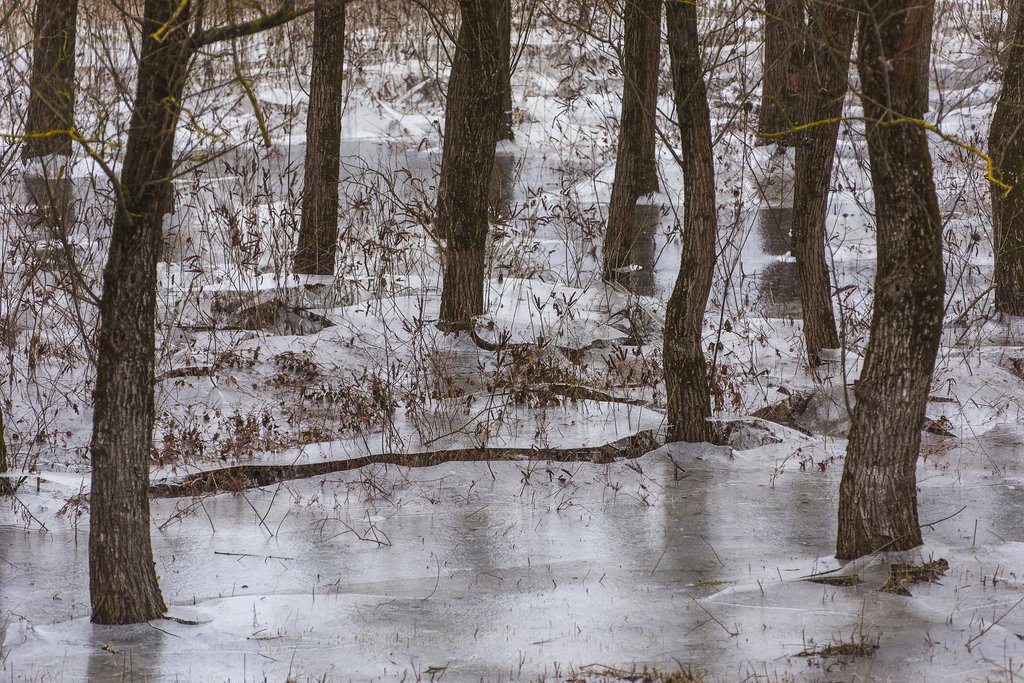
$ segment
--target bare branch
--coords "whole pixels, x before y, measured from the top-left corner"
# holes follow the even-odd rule
[[[196,31],[191,40],[192,48],[196,50],[214,43],[252,35],[283,25],[296,18],[313,12],[314,8],[313,4],[297,9],[294,6],[294,0],[286,0],[276,11],[244,23]]]

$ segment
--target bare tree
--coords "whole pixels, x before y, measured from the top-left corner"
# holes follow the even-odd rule
[[[0,409],[0,496],[8,496],[13,495],[15,491],[15,487],[11,480],[6,476],[9,471],[9,462],[7,449],[5,423],[2,409]]]
[[[498,29],[501,42],[499,57],[501,61],[501,66],[499,71],[502,102],[502,114],[499,120],[497,135],[497,140],[514,140],[513,121],[513,103],[511,77],[513,68],[511,35],[512,27],[512,0],[500,0],[498,17],[499,23]]]
[[[636,235],[635,207],[639,197],[657,190],[658,182],[655,148],[657,89],[661,35],[661,0],[626,0],[621,67],[624,81],[615,172],[608,211],[608,222],[604,245],[602,277],[607,282],[627,283],[631,248]]]
[[[684,219],[680,270],[667,306],[663,348],[670,439],[693,442],[710,440],[712,435],[709,419],[711,413],[709,379],[702,344],[703,321],[716,261],[717,217],[715,198],[715,180],[709,110],[698,37],[696,4],[684,0],[666,0],[667,40],[670,52],[674,99],[681,136],[680,158],[684,176]]]
[[[90,587],[93,622],[104,624],[136,623],[161,617],[165,608],[156,577],[151,546],[148,492],[150,452],[155,411],[153,394],[155,348],[156,266],[162,243],[163,183],[169,182],[172,169],[174,135],[190,57],[188,26],[192,7],[178,13],[176,0],[146,0],[137,88],[119,187],[119,198],[103,280],[91,449],[92,467],[90,542]]]
[[[156,578],[150,539],[149,466],[155,410],[154,383],[157,265],[162,243],[162,222],[173,171],[173,146],[191,59],[202,46],[277,26],[297,15],[290,1],[278,11],[245,24],[190,31],[194,18],[203,16],[202,3],[177,0],[145,0],[136,91],[124,160],[116,186],[118,201],[103,278],[91,447],[92,467],[91,512],[89,557],[92,621],[104,624],[136,623],[160,617],[165,608]]]
[[[810,362],[816,365],[820,349],[839,347],[839,341],[832,304],[830,275],[827,263],[825,226],[832,169],[844,97],[847,91],[850,54],[857,23],[854,0],[807,0],[808,25],[805,36],[799,120],[806,126],[799,129],[799,143],[796,148],[793,222],[793,248],[796,264],[798,291],[801,301],[805,342]]]
[[[488,233],[488,199],[502,105],[501,72],[503,65],[498,23],[501,0],[460,0],[461,24],[454,53],[448,87],[442,158],[437,205],[436,232],[442,242],[443,280],[438,327],[447,331],[466,329],[472,324],[472,318],[483,312],[485,246]]]
[[[800,96],[801,53],[804,7],[805,0],[764,0],[764,34],[762,99],[759,117],[759,134],[783,132],[793,127],[797,121],[797,113]],[[783,146],[793,146],[797,141],[792,135],[774,135],[769,140]]]
[[[916,47],[918,51],[918,66],[921,72],[918,83],[918,95],[921,100],[920,105],[921,111],[925,112],[929,110],[931,51],[934,23],[935,0],[917,0],[921,6],[919,10],[924,13],[924,22],[918,35]]]
[[[346,0],[315,0],[314,29],[309,103],[307,113],[307,137],[305,153],[301,222],[294,262],[294,272],[303,274],[334,275],[338,241],[338,214],[341,124],[343,97],[345,14]]]
[[[76,25],[78,5],[77,0],[37,0],[33,24],[33,55],[25,133],[26,137],[22,150],[22,158],[26,160],[55,154],[69,157],[72,149],[72,138],[66,133],[74,127],[73,117],[75,98],[75,67]]]
[[[994,280],[996,310],[1002,313],[1019,316],[1024,315],[1024,21],[1015,20],[1010,23],[1011,29],[1004,59],[1005,67],[998,99],[989,133],[989,152],[993,160],[997,176],[1008,188],[993,186],[992,193],[995,258]],[[1009,8],[1009,17],[1021,16],[1023,0],[1013,0]]]
[[[942,227],[925,129],[915,120],[923,116],[920,94],[920,52],[912,47],[926,24],[926,8],[912,0],[860,0],[859,66],[877,221],[877,269],[870,338],[862,371],[855,390],[855,405],[840,490],[836,557],[850,559],[881,550],[906,550],[922,543],[917,510],[916,467],[927,400],[942,327],[945,282],[942,255]]]

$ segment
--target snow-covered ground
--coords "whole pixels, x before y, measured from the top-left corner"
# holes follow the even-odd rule
[[[879,555],[842,568],[833,558],[836,498],[852,392],[867,335],[874,267],[873,210],[857,96],[849,97],[828,227],[845,349],[812,373],[805,365],[790,259],[777,225],[791,191],[792,155],[753,145],[758,91],[760,16],[745,2],[707,3],[704,18],[720,192],[720,267],[706,318],[706,348],[716,364],[714,405],[732,446],[670,445],[635,460],[595,463],[546,461],[460,462],[421,468],[380,465],[233,494],[153,501],[153,545],[172,619],[124,629],[89,624],[87,564],[92,305],[109,227],[109,189],[96,163],[82,156],[73,169],[81,204],[67,246],[78,267],[69,273],[63,246],[32,227],[11,142],[0,148],[3,343],[10,362],[3,386],[6,436],[21,485],[16,500],[0,508],[0,661],[11,680],[632,680],[642,670],[703,672],[710,680],[1014,680],[1024,663],[1023,463],[1024,325],[990,315],[992,248],[984,161],[966,146],[983,147],[996,87],[992,44],[1001,16],[993,3],[939,1],[930,119],[964,146],[934,138],[932,150],[946,229],[948,324],[927,412],[937,434],[927,434],[918,470],[925,546],[909,554]],[[169,220],[161,282],[154,483],[235,463],[311,463],[373,454],[473,447],[573,448],[606,444],[664,425],[660,319],[677,270],[681,177],[669,148],[659,143],[662,190],[643,202],[650,227],[636,253],[638,296],[601,286],[595,271],[612,175],[621,79],[606,28],[577,39],[562,8],[542,6],[523,42],[515,78],[516,140],[501,146],[482,337],[506,343],[498,353],[435,330],[440,266],[429,234],[443,115],[444,51],[420,13],[379,2],[350,17],[342,220],[343,253],[336,280],[296,277],[287,270],[296,230],[305,132],[307,25],[292,26],[239,47],[273,139],[269,149],[257,145],[254,110],[233,80],[229,57],[199,59],[179,143],[184,168],[214,156],[176,179],[177,213]],[[77,119],[116,169],[131,97],[117,96],[111,64],[131,79],[131,51],[115,27],[90,16],[79,39],[84,96]],[[880,592],[892,563],[942,559],[950,566],[939,582],[907,585],[911,596]],[[809,399],[785,427],[748,416],[795,394]],[[863,582],[842,587],[803,580],[834,568]],[[2,106],[5,130],[18,130],[19,95],[15,88]],[[27,68],[24,48],[10,48],[8,81]],[[662,112],[671,113],[667,73],[662,78]],[[659,121],[668,143],[676,139],[669,117]]]

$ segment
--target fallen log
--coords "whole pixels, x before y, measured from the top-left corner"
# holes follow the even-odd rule
[[[267,486],[286,481],[354,470],[373,465],[393,465],[405,467],[426,467],[452,462],[538,460],[608,463],[618,458],[635,459],[660,446],[655,430],[646,430],[616,442],[599,446],[562,449],[546,448],[489,448],[485,447],[432,451],[417,453],[390,453],[372,454],[349,459],[287,465],[275,464],[241,464],[192,474],[175,483],[162,483],[151,485],[150,495],[156,497],[180,497],[240,491]]]

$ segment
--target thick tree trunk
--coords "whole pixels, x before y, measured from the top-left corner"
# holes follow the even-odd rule
[[[862,15],[859,45],[859,64],[877,220],[878,260],[870,339],[863,369],[855,390],[857,396],[840,490],[836,557],[848,560],[880,550],[907,550],[922,543],[917,511],[916,470],[922,425],[942,326],[945,282],[942,258],[942,228],[925,128],[911,121],[899,122],[903,117],[922,117],[918,83],[921,73],[917,43],[926,19],[922,12],[907,11],[914,0],[861,0]]]
[[[316,0],[314,14],[314,30],[309,105],[307,115],[307,140],[305,152],[301,223],[294,263],[295,273],[333,276],[337,250],[341,122],[343,97],[345,12],[345,0]]]
[[[174,137],[191,53],[186,32],[192,7],[177,0],[146,0],[137,89],[120,183],[122,202],[114,221],[101,301],[93,424],[90,547],[90,584],[93,622],[104,624],[136,623],[161,617],[165,608],[156,577],[150,540],[149,463],[155,414],[153,393],[155,352],[156,264],[162,241],[162,214],[172,171]]]
[[[805,0],[764,0],[764,35],[762,101],[759,117],[758,134],[784,132],[795,126],[798,120],[797,114],[800,99],[801,51]],[[797,141],[794,135],[770,137],[768,141],[784,146],[794,146]]]
[[[602,276],[605,281],[628,285],[631,249],[636,234],[635,209],[637,199],[658,189],[657,166],[655,156],[655,130],[661,30],[661,0],[626,0],[621,68],[624,82],[616,165],[608,212],[608,223],[605,237]]]
[[[497,130],[497,140],[514,140],[513,123],[513,103],[511,79],[512,71],[512,45],[511,41],[512,21],[512,0],[498,0],[499,37],[501,41],[500,52],[501,66],[499,71],[502,102],[502,111]]]
[[[71,155],[71,140],[70,136],[51,133],[55,131],[67,131],[73,128],[73,114],[75,98],[75,60],[77,0],[36,0],[33,31],[33,58],[28,107],[26,115],[26,138],[21,157],[26,160],[53,154]]]
[[[438,193],[436,231],[443,241],[443,276],[439,328],[449,331],[468,328],[473,317],[483,312],[483,283],[485,248],[488,230],[488,197],[495,156],[496,137],[502,109],[500,39],[498,35],[498,19],[500,0],[460,0],[461,24],[449,81],[444,133],[444,145]]]
[[[805,341],[810,362],[816,365],[820,349],[839,347],[839,342],[832,304],[830,276],[827,263],[825,226],[832,169],[843,101],[847,90],[850,55],[857,19],[851,0],[807,0],[808,17],[801,82],[800,122],[812,125],[801,130],[796,150],[793,225],[793,250],[796,260],[797,286],[802,308]]]
[[[711,440],[709,379],[702,345],[703,321],[716,261],[717,215],[715,196],[715,181],[709,111],[698,38],[696,5],[688,0],[668,0],[666,14],[674,98],[681,135],[680,157],[683,165],[684,183],[684,221],[680,270],[667,306],[663,348],[670,440],[694,442]]]
[[[995,264],[994,277],[996,310],[1009,315],[1024,316],[1024,21],[1014,21],[1014,30],[1009,37],[1003,79],[989,134],[989,151],[996,168],[996,176],[1012,188],[1009,192],[998,186],[992,186],[993,222],[995,237]],[[1020,14],[1024,1],[1014,0],[1009,8],[1011,16]]]

